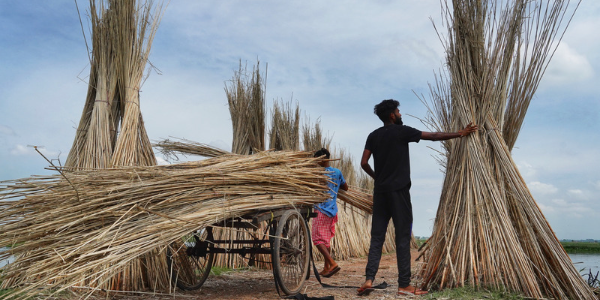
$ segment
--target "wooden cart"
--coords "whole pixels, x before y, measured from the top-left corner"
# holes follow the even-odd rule
[[[310,218],[316,216],[310,208],[301,208],[297,209],[285,209],[274,211],[263,211],[213,224],[217,227],[224,227],[247,231],[254,235],[263,237],[244,240],[216,240],[213,234],[213,227],[202,228],[184,237],[169,246],[167,253],[167,260],[172,280],[181,290],[192,290],[199,289],[206,280],[209,275],[216,255],[220,253],[236,253],[248,259],[251,266],[254,258],[260,254],[271,255],[271,262],[275,281],[286,295],[298,294],[309,274],[309,270],[311,242],[307,223]],[[262,230],[262,234],[256,234],[258,230]]]

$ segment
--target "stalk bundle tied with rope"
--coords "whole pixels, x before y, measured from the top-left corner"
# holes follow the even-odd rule
[[[532,196],[511,157],[511,153],[530,102],[557,45],[554,41],[565,29],[561,22],[568,18],[569,1],[473,1],[455,0],[443,7],[449,29],[445,45],[447,57],[447,75],[438,78],[435,86],[431,87],[430,116],[427,122],[437,131],[452,132],[471,122],[480,125],[481,131],[464,139],[444,141],[446,171],[445,179],[432,235],[424,249],[425,263],[419,273],[425,288],[459,287],[463,285],[503,288],[520,292],[531,298],[580,299],[595,299],[593,293],[573,265]]]

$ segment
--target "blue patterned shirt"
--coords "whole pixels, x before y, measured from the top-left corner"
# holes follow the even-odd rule
[[[322,203],[316,204],[315,208],[330,217],[336,216],[338,209],[336,201],[337,199],[337,194],[341,185],[345,184],[346,182],[340,170],[336,168],[330,167],[326,167],[325,170],[328,171],[327,175],[331,182],[328,182],[329,191],[330,195],[329,199]]]

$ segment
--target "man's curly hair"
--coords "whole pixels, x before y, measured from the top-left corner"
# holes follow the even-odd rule
[[[399,101],[392,99],[387,99],[378,104],[374,106],[374,112],[384,123],[388,121],[389,119],[390,114],[394,113],[395,111],[399,106]]]

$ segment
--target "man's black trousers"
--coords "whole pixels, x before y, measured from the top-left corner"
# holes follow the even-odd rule
[[[410,199],[410,185],[405,188],[391,192],[378,192],[374,193],[372,222],[370,247],[368,257],[368,262],[366,268],[366,279],[374,280],[378,270],[381,258],[383,245],[385,241],[385,237],[390,218],[392,218],[395,229],[395,238],[398,273],[398,283],[399,287],[405,287],[410,284],[411,270],[410,271],[411,259],[410,252],[411,230],[413,220],[412,211],[412,207]]]

